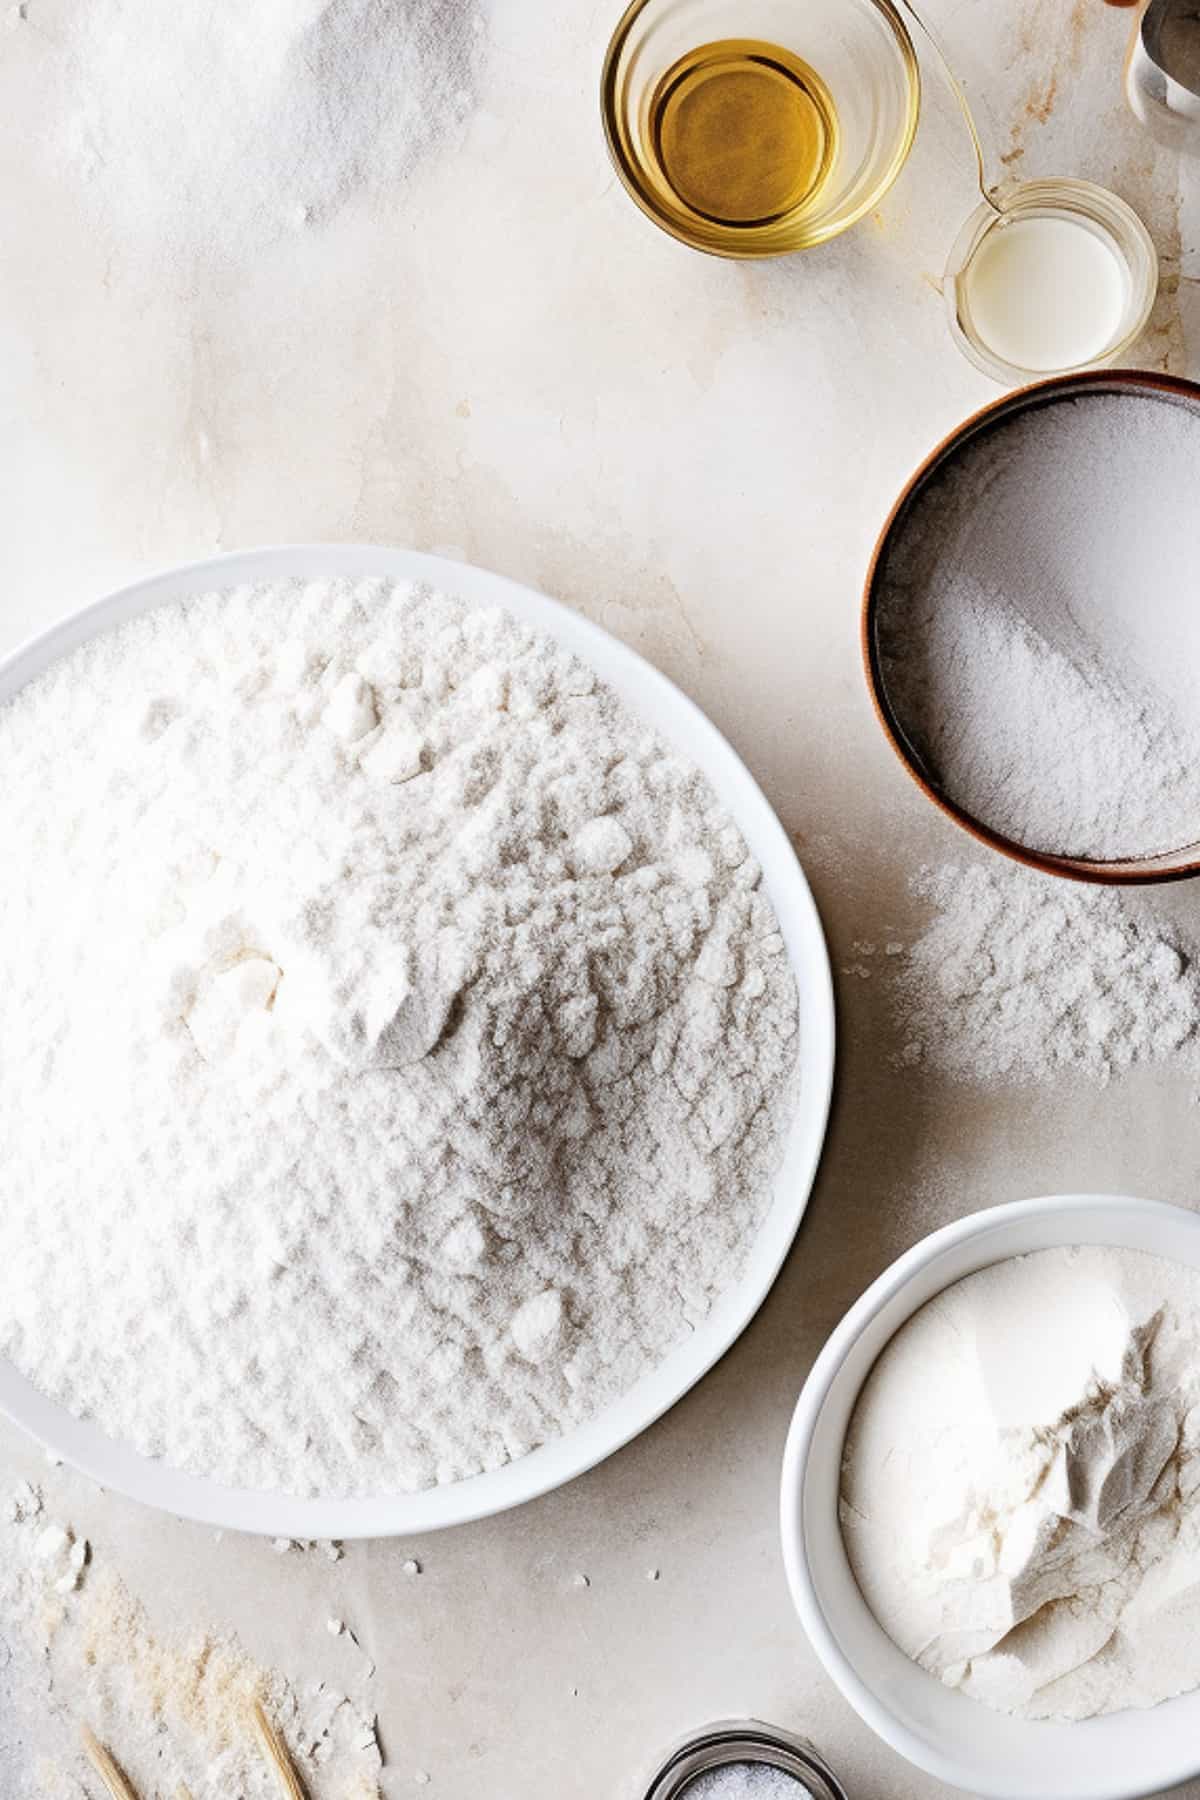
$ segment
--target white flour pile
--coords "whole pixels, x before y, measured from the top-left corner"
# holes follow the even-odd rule
[[[395,206],[398,190],[433,145],[458,131],[474,101],[485,19],[471,0],[256,0],[254,5],[163,6],[156,0],[91,0],[58,8],[47,31],[60,89],[49,147],[126,254],[239,267],[279,237],[328,224],[350,202]]]
[[[899,1647],[945,1683],[1001,1710],[1038,1718],[1078,1719],[1156,1703],[1200,1685],[1200,1273],[1125,1249],[1047,1250],[995,1265],[952,1286],[920,1310],[885,1347],[859,1397],[843,1452],[841,1524],[848,1555],[867,1604]]]
[[[763,1764],[741,1762],[727,1765],[705,1772],[687,1784],[682,1800],[812,1800],[810,1791],[788,1772]]]
[[[1040,1082],[1067,1074],[1102,1082],[1134,1066],[1197,1054],[1200,985],[1190,946],[1158,921],[1143,899],[1033,873],[994,857],[988,863],[923,871],[912,886],[934,909],[925,930],[901,959],[889,961],[903,1064],[927,1067],[959,1080]]]
[[[479,611],[429,591],[365,580],[243,589],[157,610],[59,662],[0,712],[0,831],[5,847],[0,970],[0,1348],[47,1393],[149,1454],[244,1485],[326,1493],[410,1490],[497,1466],[592,1415],[658,1362],[737,1276],[765,1209],[791,1109],[798,1040],[796,988],[758,868],[703,777],[623,709],[578,660],[502,611]]]
[[[1042,851],[1110,861],[1164,853],[1200,840],[1200,709],[1193,675],[1200,656],[1200,570],[1191,554],[1196,471],[1200,463],[1200,412],[1179,404],[1096,395],[1042,406],[982,436],[917,501],[887,563],[879,613],[879,645],[886,690],[915,750],[946,795],[997,832]]]

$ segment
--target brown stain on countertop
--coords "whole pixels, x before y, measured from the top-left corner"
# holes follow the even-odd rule
[[[1187,373],[1187,348],[1180,303],[1182,248],[1182,235],[1177,208],[1172,210],[1156,234],[1159,263],[1159,284],[1155,304],[1143,342],[1138,348],[1137,361],[1165,373]]]
[[[1075,70],[1081,65],[1084,34],[1087,28],[1088,17],[1091,10],[1091,0],[1074,0],[1068,23],[1070,65]]]
[[[1094,7],[1093,0],[1074,0],[1065,23],[1065,31],[1056,43],[1046,31],[1045,7],[1036,0],[1023,13],[1018,34],[1019,54],[1034,60],[1042,54],[1044,67],[1031,81],[1022,98],[1018,100],[1007,147],[998,157],[1003,166],[1010,167],[1025,155],[1027,134],[1030,128],[1045,126],[1053,115],[1064,89],[1064,76],[1079,73],[1083,63],[1085,39]]]
[[[1064,47],[1069,66],[1076,70],[1081,64],[1084,38],[1089,27],[1089,16],[1094,10],[1092,0],[1073,0],[1066,21],[1066,41]],[[1018,29],[1018,47],[1022,55],[1031,55],[1047,44],[1047,10],[1040,0],[1034,0],[1024,10]],[[1132,5],[1138,0],[1127,0]]]
[[[1043,87],[1034,86],[1026,97],[1023,110],[1024,118],[1044,125],[1052,115],[1058,95],[1059,82],[1057,73],[1053,71]]]
[[[1030,128],[1045,126],[1052,116],[1058,96],[1059,82],[1057,71],[1052,69],[1047,77],[1037,79],[1032,83],[1019,107],[1010,127],[1008,147],[999,154],[1002,166],[1010,167],[1024,157],[1027,148],[1025,140]]]

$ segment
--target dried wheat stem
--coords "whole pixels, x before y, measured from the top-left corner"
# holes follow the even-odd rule
[[[113,1800],[138,1800],[133,1787],[108,1750],[99,1742],[90,1728],[85,1725],[82,1731],[83,1746],[92,1765]]]
[[[255,1701],[253,1708],[253,1719],[261,1745],[277,1776],[281,1790],[287,1800],[309,1800],[306,1792],[282,1739],[267,1717],[260,1701]]]

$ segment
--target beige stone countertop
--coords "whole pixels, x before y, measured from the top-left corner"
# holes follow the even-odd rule
[[[886,974],[855,947],[910,938],[921,916],[907,884],[919,864],[976,854],[904,777],[873,721],[859,670],[856,617],[865,559],[896,490],[934,441],[997,391],[951,345],[936,282],[972,195],[970,156],[950,99],[928,71],[923,126],[911,161],[876,215],[821,250],[766,265],[697,257],[656,232],[629,202],[607,163],[596,106],[599,64],[616,9],[585,0],[448,0],[448,31],[472,33],[471,90],[382,208],[346,201],[281,232],[222,264],[164,262],[150,220],[106,206],[107,164],[80,171],[67,27],[109,0],[24,0],[0,17],[0,492],[0,652],[87,600],[154,568],[256,543],[327,539],[393,542],[453,553],[557,595],[639,648],[699,702],[743,754],[790,832],[816,891],[837,972],[840,1070],[827,1150],[797,1246],[759,1318],[715,1371],[659,1424],[587,1477],[514,1513],[416,1542],[352,1543],[340,1561],[182,1523],[96,1491],[9,1427],[0,1431],[0,1495],[28,1475],[169,1632],[218,1626],[295,1680],[363,1681],[363,1660],[325,1621],[343,1617],[377,1666],[366,1682],[388,1759],[383,1791],[449,1800],[632,1800],[655,1753],[689,1725],[744,1710],[811,1734],[856,1800],[920,1800],[939,1791],[860,1725],[810,1654],[786,1594],[775,1525],[778,1464],[794,1398],[830,1327],[889,1259],[929,1229],[988,1202],[1053,1190],[1114,1189],[1197,1203],[1200,1126],[1191,1084],[1166,1072],[1091,1089],[980,1091],[890,1063],[898,1038]],[[1082,175],[1114,186],[1145,214],[1163,258],[1163,292],[1140,360],[1181,374],[1200,354],[1200,179],[1141,134],[1121,102],[1118,69],[1131,18],[1094,0],[931,0],[929,9],[981,109],[990,147],[1012,173]],[[63,1752],[61,1723],[36,1743],[6,1715],[25,1653],[14,1641],[0,1683],[0,1793],[35,1792],[29,1757]],[[324,15],[336,1],[270,0]]]

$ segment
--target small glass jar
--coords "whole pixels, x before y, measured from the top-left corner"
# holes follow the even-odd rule
[[[793,1776],[799,1785],[798,1800],[806,1792],[815,1800],[847,1800],[844,1790],[810,1741],[781,1728],[750,1719],[718,1721],[692,1733],[675,1745],[663,1760],[645,1792],[644,1800],[686,1800],[687,1789],[698,1776],[720,1768],[748,1764],[762,1764]]]
[[[982,371],[1002,383],[1015,384],[1112,365],[1127,354],[1146,327],[1158,288],[1158,263],[1154,245],[1141,219],[1124,201],[1106,189],[1081,180],[1060,178],[1021,183],[997,197],[995,206],[983,201],[966,220],[951,250],[944,277],[943,290],[951,333],[960,350]],[[984,248],[1010,224],[1037,219],[1051,219],[1084,228],[1100,240],[1115,258],[1124,282],[1119,321],[1095,353],[1073,363],[1034,367],[1007,360],[980,332],[972,316],[970,293],[971,267]]]

